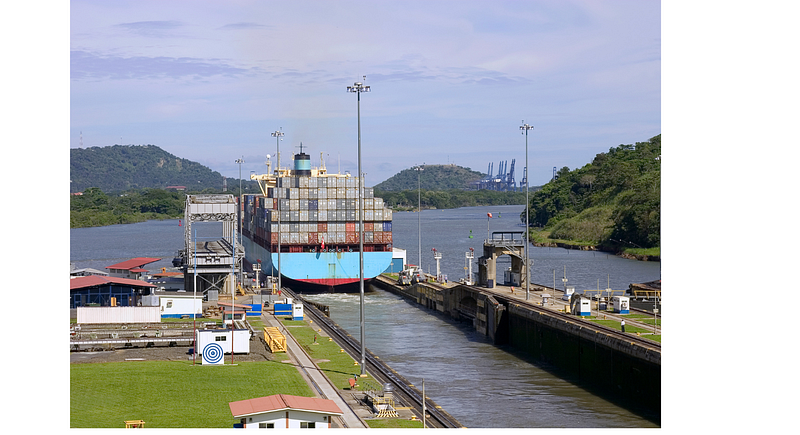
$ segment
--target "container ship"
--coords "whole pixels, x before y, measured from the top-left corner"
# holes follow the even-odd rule
[[[261,195],[244,195],[240,210],[242,214],[242,239],[246,261],[252,264],[259,262],[263,273],[278,276],[278,254],[280,250],[280,273],[293,287],[307,291],[340,292],[359,291],[359,180],[349,174],[328,174],[321,155],[319,168],[312,169],[310,158],[302,150],[293,156],[293,169],[279,168],[272,172],[268,163],[267,174],[252,174],[250,178],[259,182]],[[363,270],[365,280],[371,279],[388,269],[392,260],[392,210],[386,207],[382,199],[373,197],[373,189],[364,187]]]

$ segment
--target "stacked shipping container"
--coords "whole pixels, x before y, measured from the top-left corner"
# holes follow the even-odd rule
[[[350,177],[340,176],[316,177],[294,177],[278,178],[278,187],[267,189],[267,197],[260,195],[245,195],[243,215],[243,231],[258,243],[276,253],[279,233],[283,252],[312,252],[321,250],[323,242],[326,250],[358,250],[359,232],[358,180]],[[392,210],[386,207],[382,199],[373,197],[373,189],[364,187],[364,251],[391,251],[392,239]]]

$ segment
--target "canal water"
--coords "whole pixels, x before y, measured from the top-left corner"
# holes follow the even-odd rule
[[[605,428],[659,427],[658,416],[637,414],[559,375],[555,368],[529,361],[509,348],[495,346],[467,325],[454,322],[433,311],[411,304],[387,291],[369,291],[365,299],[365,339],[367,347],[420,389],[424,379],[426,394],[467,427],[478,428]],[[436,273],[432,247],[443,254],[439,266],[451,281],[464,277],[465,253],[472,247],[478,260],[487,231],[524,231],[519,218],[524,206],[465,207],[451,210],[426,210],[421,213],[393,213],[394,247],[407,249],[407,262],[419,262],[419,227],[421,231],[422,268]],[[107,266],[137,256],[164,258],[147,266],[150,270],[171,266],[171,259],[183,243],[183,229],[175,220],[71,230],[71,262],[75,268],[89,267],[102,270]],[[626,260],[600,253],[531,247],[532,282],[551,286],[555,270],[557,287],[561,287],[565,266],[568,283],[579,290],[600,288],[625,289],[631,283],[660,280],[660,263]],[[316,294],[307,298],[331,306],[331,317],[356,338],[360,337],[359,294]],[[498,264],[498,278],[502,281],[502,265]]]

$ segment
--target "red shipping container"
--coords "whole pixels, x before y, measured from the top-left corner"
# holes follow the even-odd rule
[[[347,232],[346,235],[345,243],[351,244],[358,243],[359,241],[358,237],[358,233],[352,232]]]
[[[346,222],[345,225],[345,231],[348,232],[355,232],[355,222]]]
[[[272,244],[277,244],[278,242],[278,233],[271,233],[270,242]]]
[[[369,232],[373,231],[374,227],[374,223],[372,222],[364,222],[364,231],[369,231]]]
[[[327,223],[325,222],[319,222],[318,225],[318,232],[327,232]]]
[[[384,232],[383,241],[383,243],[388,243],[386,244],[392,243],[392,233],[390,232]]]
[[[308,234],[308,243],[311,244],[315,245],[319,244],[318,235],[318,233],[313,232]]]

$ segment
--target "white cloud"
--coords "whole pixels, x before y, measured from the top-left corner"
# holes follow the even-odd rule
[[[254,146],[266,155],[268,131],[284,126],[288,151],[303,141],[315,151],[341,155],[342,163],[355,161],[356,97],[344,89],[365,75],[374,92],[362,96],[362,126],[366,171],[374,175],[376,183],[389,176],[386,167],[407,168],[428,155],[432,164],[437,155],[483,172],[489,161],[523,159],[525,144],[518,139],[518,121],[524,119],[537,126],[534,139],[538,147],[564,150],[561,154],[548,156],[539,174],[532,166],[532,183],[547,181],[551,166],[580,166],[614,145],[645,140],[660,132],[660,19],[658,2],[378,2],[171,2],[78,2],[71,2],[71,146],[77,146],[77,132],[109,142],[123,135],[174,150],[188,150],[179,156],[199,161],[212,161],[221,151],[241,155]],[[232,165],[214,169],[231,176]]]

